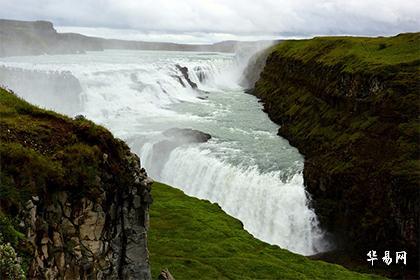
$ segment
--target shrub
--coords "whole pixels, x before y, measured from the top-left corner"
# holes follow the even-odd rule
[[[381,50],[386,48],[388,46],[384,43],[380,43],[378,49]]]
[[[10,243],[4,243],[1,234],[0,236],[0,278],[5,280],[9,280],[26,279],[24,271],[21,266],[20,261],[16,253],[14,248],[12,247]]]

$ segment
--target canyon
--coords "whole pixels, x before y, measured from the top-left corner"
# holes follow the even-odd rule
[[[285,41],[258,52],[213,53],[207,51],[232,51],[240,46],[236,43],[230,47],[153,45],[141,42],[131,43],[57,33],[49,22],[28,23],[3,21],[0,24],[43,36],[46,46],[11,54],[9,45],[2,45],[2,56],[29,55],[2,58],[0,67],[1,83],[13,92],[1,88],[1,212],[2,238],[16,249],[29,278],[72,279],[91,277],[102,279],[150,279],[164,269],[161,277],[193,277],[201,274],[204,280],[226,274],[231,278],[255,277],[253,268],[261,264],[261,275],[298,279],[306,277],[370,278],[311,258],[336,262],[350,268],[397,277],[415,278],[418,274],[419,197],[418,174],[419,42],[419,33],[402,34],[389,38],[332,37]],[[409,259],[406,270],[394,266],[386,272],[366,267],[366,253],[370,250],[407,251]],[[216,262],[206,261],[202,254],[205,250],[217,260],[210,247],[234,267],[238,258],[244,258],[249,264],[236,274]],[[217,236],[212,242],[224,244],[239,255],[233,255],[200,239],[200,235]],[[265,258],[255,259],[244,244],[250,244],[264,251]],[[154,218],[149,220],[154,185],[158,190]],[[64,49],[56,43],[77,36],[77,48],[68,43]],[[183,192],[153,181],[150,177],[179,189]],[[154,237],[148,239],[150,223]],[[207,223],[223,232],[211,231]],[[147,243],[152,240],[151,259]],[[208,210],[215,221],[205,218]],[[242,236],[238,244],[232,236]],[[41,107],[32,106],[18,96]],[[192,263],[196,270],[186,271]],[[285,268],[293,264],[295,272]],[[147,51],[157,46],[160,51]],[[1,36],[9,36],[2,28]],[[153,233],[153,219],[157,230]]]
[[[262,100],[265,110],[273,121],[280,125],[278,134],[286,138],[305,155],[304,180],[308,191],[313,199],[313,206],[323,226],[334,235],[336,247],[362,259],[370,249],[401,251],[405,249],[411,257],[410,266],[418,276],[419,258],[419,182],[418,116],[420,84],[419,75],[420,56],[419,51],[420,33],[408,33],[389,38],[364,38],[336,37],[316,38],[311,40],[287,41],[271,49],[263,69],[259,63],[253,63],[254,70],[261,69],[260,77],[251,92]],[[341,257],[335,256],[336,262]]]

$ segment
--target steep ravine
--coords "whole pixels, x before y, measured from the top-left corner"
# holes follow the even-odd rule
[[[73,119],[37,108],[22,100],[13,94],[0,88],[0,152],[1,156],[0,213],[1,241],[10,243],[22,259],[22,265],[29,279],[150,279],[149,253],[147,247],[147,234],[149,223],[149,206],[152,201],[150,193],[152,181],[141,167],[139,157],[133,154],[124,142],[114,138],[110,132],[81,117]]]
[[[313,199],[313,205],[323,226],[334,235],[337,249],[352,254],[354,260],[364,262],[368,250],[376,250],[381,255],[386,249],[392,252],[405,250],[408,254],[409,277],[418,276],[419,228],[419,136],[418,123],[420,80],[419,70],[420,62],[420,33],[412,33],[389,38],[362,38],[340,37],[285,42],[272,49],[253,92],[264,104],[264,108],[272,120],[280,125],[279,134],[287,139],[305,155],[304,179],[306,187]],[[387,271],[396,270],[394,276],[398,277],[406,273],[407,267],[395,266]]]

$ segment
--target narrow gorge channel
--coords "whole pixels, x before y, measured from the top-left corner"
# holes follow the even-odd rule
[[[242,221],[245,229],[259,239],[303,255],[310,255],[326,251],[329,245],[313,211],[303,184],[303,156],[284,139],[277,135],[278,126],[270,121],[255,97],[245,93],[238,83],[246,61],[232,54],[187,52],[159,52],[114,50],[101,52],[89,52],[83,55],[61,55],[1,58],[0,70],[7,86],[30,102],[73,116],[80,114],[108,128],[118,137],[126,141],[141,158],[142,164],[154,179],[181,189],[187,194],[219,204],[226,213]],[[59,93],[52,88],[45,92],[45,87],[60,87]],[[38,98],[41,90],[49,96]],[[66,100],[65,106],[60,100]]]

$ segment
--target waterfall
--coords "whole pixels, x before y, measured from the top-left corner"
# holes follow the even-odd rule
[[[85,55],[64,55],[0,59],[0,65],[36,71],[64,71],[75,77],[80,85],[81,113],[90,119],[107,127],[118,137],[124,139],[141,158],[142,164],[153,178],[181,189],[188,194],[217,203],[230,215],[242,221],[245,229],[257,238],[303,255],[309,255],[327,250],[328,246],[313,211],[309,206],[309,198],[304,187],[302,173],[302,156],[283,139],[276,135],[278,127],[269,120],[254,97],[245,94],[238,84],[244,62],[239,62],[232,54],[209,53],[131,51],[112,50],[103,52],[90,52]],[[163,135],[168,128],[191,128],[211,134],[212,138],[209,143],[172,142]],[[54,104],[44,103],[47,108],[56,109]],[[68,108],[60,108],[62,112],[69,112]]]
[[[179,147],[172,152],[168,160],[159,174],[151,174],[158,180],[181,189],[187,194],[219,204],[226,213],[242,221],[244,228],[256,237],[271,244],[275,244],[294,252],[305,255],[309,255],[324,251],[326,245],[323,239],[323,233],[319,228],[315,213],[308,206],[308,198],[303,185],[303,177],[301,171],[285,181],[281,180],[281,171],[266,173],[261,173],[256,166],[246,167],[234,166],[212,156],[210,150],[201,150],[196,147]],[[150,160],[152,150],[149,143],[142,150],[145,165],[153,164]]]

